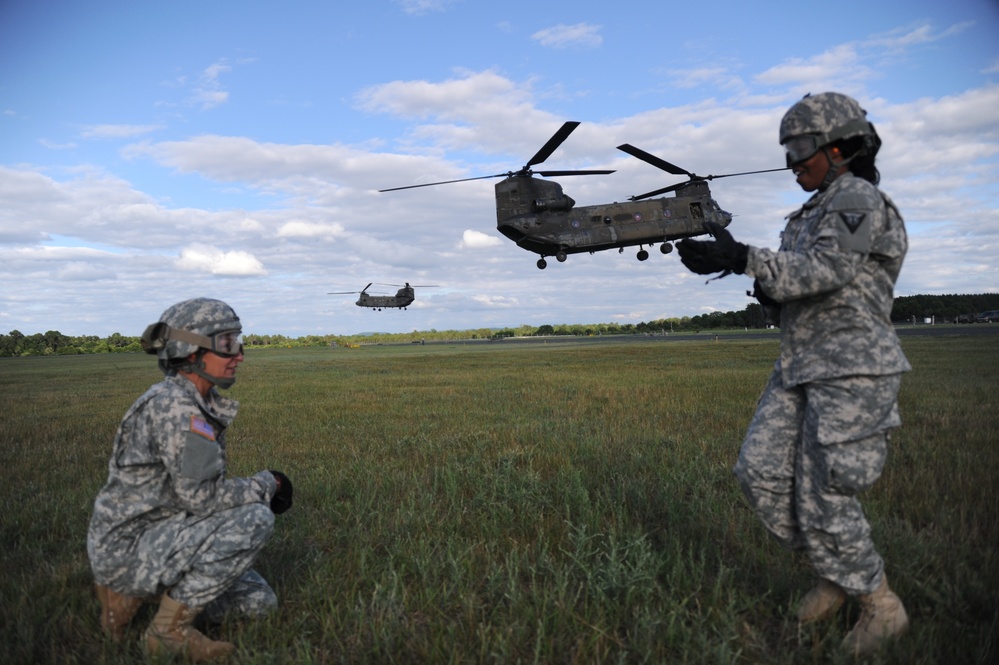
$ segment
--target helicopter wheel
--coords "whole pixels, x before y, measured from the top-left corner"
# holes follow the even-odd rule
[[[637,253],[637,259],[640,261],[644,261],[648,259],[649,255],[647,251],[643,249]]]
[[[567,253],[561,250],[557,252],[555,256],[558,262],[565,262],[567,258]]]
[[[673,245],[668,242],[664,242],[660,247],[660,251],[664,254],[670,254],[673,250]]]
[[[542,270],[546,268],[547,264],[546,260],[542,257],[537,262],[537,267]]]

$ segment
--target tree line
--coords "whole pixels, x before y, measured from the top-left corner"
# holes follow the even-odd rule
[[[920,321],[929,318],[935,318],[937,322],[954,322],[960,317],[974,319],[973,317],[981,312],[999,309],[999,292],[973,295],[925,295],[905,296],[894,298],[892,317],[893,322],[910,322],[914,319]]]
[[[666,318],[632,324],[546,324],[539,326],[522,325],[516,328],[431,331],[414,331],[410,333],[378,333],[366,335],[311,335],[295,338],[278,335],[244,334],[244,344],[251,348],[298,347],[309,346],[355,346],[360,344],[432,342],[489,339],[518,336],[570,336],[660,334],[743,328],[765,328],[762,309],[758,303],[751,303],[742,311],[716,312],[690,317]],[[106,338],[95,336],[69,336],[56,331],[26,335],[16,329],[5,335],[0,335],[0,357],[110,353],[133,353],[142,351],[139,338],[114,333]],[[999,292],[973,295],[919,295],[894,298],[892,320],[897,323],[920,322],[930,317],[938,323],[973,320],[976,313],[989,310],[999,310]]]

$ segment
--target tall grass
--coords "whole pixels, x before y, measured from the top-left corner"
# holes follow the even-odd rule
[[[231,474],[246,475],[264,468],[282,469],[293,479],[297,498],[256,565],[282,598],[279,613],[260,622],[233,621],[209,632],[236,642],[241,663],[849,663],[835,648],[858,614],[853,604],[833,622],[799,632],[792,607],[814,581],[808,565],[771,542],[742,499],[729,469],[778,349],[775,340],[759,341],[611,343],[549,346],[456,345],[270,350],[250,353],[231,392],[242,406],[229,437]],[[996,658],[999,519],[996,378],[999,374],[999,336],[904,339],[914,370],[903,382],[901,405],[905,425],[894,434],[887,471],[863,500],[891,580],[911,612],[911,632],[869,662],[904,663],[974,663]],[[0,502],[0,657],[11,663],[129,663],[144,659],[138,642],[152,607],[140,614],[122,646],[101,639],[85,549],[85,533],[94,496],[105,480],[110,444],[118,421],[134,399],[160,376],[148,355],[13,358],[0,360]]]

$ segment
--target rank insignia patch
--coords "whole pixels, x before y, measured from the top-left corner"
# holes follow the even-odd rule
[[[845,225],[851,233],[855,233],[864,221],[867,213],[859,212],[840,212],[840,217]]]

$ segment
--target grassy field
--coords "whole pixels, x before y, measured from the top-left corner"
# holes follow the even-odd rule
[[[242,408],[229,436],[231,474],[248,475],[262,468],[283,469],[295,482],[296,498],[256,566],[280,594],[281,610],[266,621],[227,623],[211,634],[237,642],[240,663],[846,663],[836,646],[858,615],[852,604],[833,622],[800,631],[792,615],[795,603],[814,581],[808,564],[771,542],[743,500],[730,469],[777,350],[776,340],[541,345],[444,345],[255,351],[249,355],[231,392]],[[908,607],[913,626],[905,637],[868,663],[995,663],[999,628],[999,399],[999,334],[903,339],[915,370],[902,382],[903,427],[894,435],[887,471],[863,500],[891,581]],[[113,433],[130,403],[161,375],[148,355],[0,358],[0,502],[0,659],[5,663],[142,663],[138,642],[152,607],[141,612],[123,646],[105,642],[100,634],[84,539],[94,496],[104,481]]]

